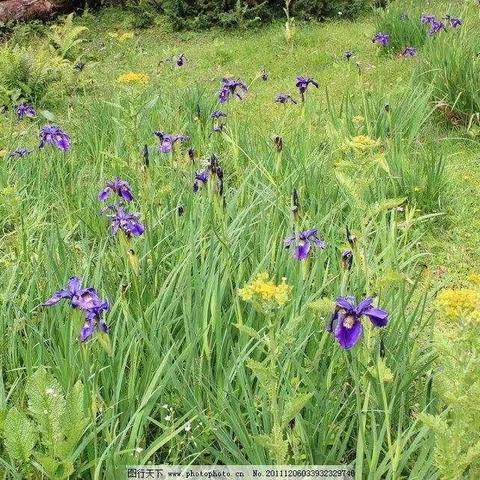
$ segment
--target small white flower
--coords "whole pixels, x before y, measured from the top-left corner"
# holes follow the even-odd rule
[[[169,405],[167,404],[165,404],[163,405],[162,406],[163,409],[168,409],[169,407]]]
[[[188,432],[191,430],[191,425],[192,424],[189,423],[185,424],[184,429],[187,433]]]
[[[46,392],[49,396],[50,395],[54,396],[55,394],[55,390],[52,388],[48,388],[47,390],[46,388]]]
[[[170,421],[172,417],[170,416],[172,415],[167,415],[166,417],[165,415],[165,420],[168,421]]]
[[[136,453],[139,454],[143,451],[143,448],[139,447],[136,447],[135,450]]]

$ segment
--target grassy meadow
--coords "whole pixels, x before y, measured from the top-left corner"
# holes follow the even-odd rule
[[[358,479],[474,479],[480,476],[479,379],[480,277],[477,273],[479,234],[480,48],[480,6],[472,2],[417,2],[371,13],[356,20],[267,25],[253,30],[172,32],[162,18],[150,29],[132,30],[127,13],[115,8],[57,21],[54,25],[27,24],[16,27],[0,44],[0,262],[0,473],[4,479],[121,479],[128,464],[235,464],[350,465]],[[388,313],[388,323],[380,329],[367,314],[347,312],[335,299],[348,296],[373,299],[373,305]],[[428,35],[421,13],[462,18],[462,24]],[[223,78],[240,79],[249,89],[241,97],[218,103]],[[108,299],[108,306],[74,306],[80,291],[64,293],[71,276],[96,291],[81,292],[82,300]],[[133,199],[112,187],[105,202],[98,198],[105,185],[117,177],[127,182]],[[58,136],[45,137],[44,125],[56,125],[71,138],[69,148],[59,148]],[[363,323],[363,335],[345,349],[339,325],[351,332]],[[311,77],[319,86],[309,83],[303,103],[295,82],[298,76]],[[376,32],[391,32],[386,48],[371,41]],[[16,105],[32,104],[36,114],[19,116]],[[418,49],[415,57],[401,55],[407,45]],[[279,93],[290,95],[295,102],[275,102]],[[63,288],[63,299],[44,303]],[[119,219],[119,208],[137,216]],[[317,237],[299,234],[315,228]],[[327,331],[334,312],[334,332]],[[42,130],[46,144],[38,148]],[[211,118],[215,110],[227,115]],[[289,249],[284,240],[294,235]]]

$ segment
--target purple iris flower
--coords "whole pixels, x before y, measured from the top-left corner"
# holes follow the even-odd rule
[[[385,47],[386,46],[390,43],[390,38],[389,34],[382,32],[377,32],[374,36],[372,40],[372,42]]]
[[[82,281],[77,277],[71,277],[68,281],[66,288],[57,291],[47,300],[42,305],[46,307],[50,307],[57,304],[62,300],[69,299],[72,307],[87,311],[95,307],[101,302],[97,292],[94,288],[82,288]]]
[[[231,96],[234,96],[241,100],[243,99],[245,94],[248,90],[248,88],[245,83],[240,80],[236,79],[223,78],[221,88],[219,92],[218,97],[221,104],[225,103],[229,100]]]
[[[326,243],[317,236],[318,230],[316,229],[310,229],[299,233],[291,235],[285,238],[284,243],[284,248],[289,248],[293,246],[292,254],[298,261],[306,260],[308,257],[312,246],[317,248],[324,249],[326,248]]]
[[[23,148],[19,148],[11,152],[8,158],[22,158],[27,156],[31,154],[32,152],[32,150],[25,148],[21,147]]]
[[[71,277],[67,283],[67,287],[56,292],[47,300],[42,304],[45,306],[51,306],[55,305],[64,299],[69,299],[71,303],[72,308],[79,309],[85,312],[85,322],[80,333],[80,340],[84,343],[94,332],[96,324],[100,330],[106,333],[108,332],[108,327],[103,318],[101,318],[102,314],[110,309],[108,301],[100,298],[95,288],[82,288],[81,281],[78,277]]]
[[[184,54],[182,53],[176,60],[176,65],[179,67],[183,66],[186,62],[186,58]]]
[[[191,138],[185,135],[179,135],[169,134],[159,131],[153,133],[159,138],[160,142],[159,151],[162,153],[170,153],[172,150],[175,143],[179,141],[182,142],[187,141]]]
[[[115,212],[108,216],[111,222],[111,231],[113,236],[120,230],[124,231],[124,232],[129,238],[133,236],[140,236],[144,233],[145,229],[144,225],[140,222],[138,214],[126,212],[121,206],[117,205],[114,205],[107,207]]]
[[[296,81],[296,87],[297,87],[302,98],[302,101],[304,101],[304,96],[307,90],[309,85],[311,84],[317,88],[319,88],[319,85],[313,78],[301,76],[297,76]]]
[[[130,189],[128,182],[117,177],[116,179],[106,182],[104,189],[99,192],[98,196],[98,200],[103,202],[109,197],[111,193],[115,193],[122,199],[128,202],[132,201],[134,197]]]
[[[417,49],[414,47],[405,47],[403,50],[401,55],[404,57],[415,57],[417,54]]]
[[[93,288],[82,288],[81,280],[77,277],[71,277],[68,282],[66,288],[56,292],[48,299],[43,304],[43,306],[52,306],[64,299],[69,299],[73,308],[75,308],[87,311],[99,304],[100,300],[97,291]]]
[[[93,335],[97,327],[102,333],[108,333],[109,329],[107,324],[102,316],[103,312],[106,312],[110,310],[110,306],[108,300],[100,301],[97,304],[91,308],[86,312],[85,322],[81,329],[80,334],[80,341],[84,342]]]
[[[70,138],[68,134],[60,129],[58,126],[52,125],[45,125],[40,132],[40,141],[39,148],[44,148],[45,145],[52,145],[63,151],[66,151],[70,149]]]
[[[211,113],[211,118],[215,119],[219,119],[223,117],[227,117],[227,114],[222,111],[215,111]]]
[[[276,103],[285,104],[289,102],[296,104],[298,103],[293,99],[292,95],[281,93],[276,96],[275,101]]]
[[[437,18],[433,15],[429,14],[422,14],[421,19],[421,23],[426,24],[432,24],[436,19]]]
[[[195,193],[199,190],[201,185],[205,185],[208,181],[209,177],[209,170],[205,169],[200,171],[196,172],[194,181],[193,186],[193,190]]]
[[[463,22],[460,18],[456,17],[452,17],[448,15],[444,18],[448,21],[449,25],[453,28],[457,28],[460,27],[463,23]]]
[[[30,104],[23,103],[16,106],[16,113],[18,118],[21,119],[26,118],[24,117],[32,118],[36,116],[36,111],[34,107]]]
[[[333,333],[341,347],[345,349],[350,349],[358,342],[361,337],[363,330],[362,322],[361,321],[364,316],[368,317],[375,327],[385,327],[388,322],[388,313],[381,309],[374,307],[372,298],[366,298],[356,305],[355,298],[351,297],[338,297],[332,317],[326,330]]]
[[[446,30],[445,24],[440,20],[434,19],[430,24],[430,30],[429,30],[427,35],[432,36],[439,32],[443,30]]]

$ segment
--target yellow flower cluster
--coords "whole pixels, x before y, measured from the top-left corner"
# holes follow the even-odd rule
[[[122,33],[114,32],[109,32],[108,34],[111,38],[115,38],[119,40],[117,41],[123,42],[129,39],[130,39],[134,38],[135,34],[132,32],[126,32]]]
[[[437,306],[440,312],[449,320],[457,320],[461,319],[468,320],[472,320],[476,321],[480,319],[480,291],[468,288],[462,288],[460,289],[445,289],[440,292],[437,297]]]
[[[471,273],[473,274],[468,275],[467,280],[472,284],[478,286],[480,286],[480,274],[476,273]]]
[[[286,304],[290,298],[291,288],[287,283],[284,277],[281,284],[277,285],[269,279],[268,273],[264,272],[256,275],[253,281],[245,286],[245,287],[239,290],[239,296],[245,301],[259,304],[262,309],[280,307]]]
[[[364,153],[374,149],[380,145],[378,141],[373,139],[368,136],[364,135],[359,135],[354,137],[350,140],[347,140],[343,148],[351,148],[356,151],[360,153]]]
[[[134,83],[144,84],[143,85],[147,84],[149,80],[149,76],[142,73],[128,72],[121,75],[117,78],[117,82],[125,84]]]

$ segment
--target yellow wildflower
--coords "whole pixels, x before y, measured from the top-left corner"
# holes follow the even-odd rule
[[[357,153],[364,154],[372,151],[377,148],[381,145],[379,141],[375,140],[370,137],[366,135],[358,135],[346,140],[341,147],[341,150],[346,151],[353,150]]]
[[[243,288],[239,290],[239,295],[244,301],[252,303],[263,311],[269,311],[284,306],[288,301],[290,296],[291,288],[286,282],[286,278],[283,278],[281,283],[277,285],[273,281],[269,279],[269,274],[265,272],[257,274],[253,281],[248,284]]]
[[[126,32],[122,34],[121,33],[118,37],[118,40],[121,42],[126,41],[126,40],[134,38],[134,36],[135,36],[133,32]]]
[[[437,306],[440,312],[449,320],[470,319],[473,315],[478,316],[478,312],[480,307],[480,292],[476,290],[467,288],[462,288],[460,289],[445,289],[440,292],[437,297]]]
[[[476,273],[472,273],[468,275],[467,279],[471,284],[475,285],[480,286],[480,274]]]
[[[371,150],[379,146],[379,142],[365,135],[359,135],[352,138],[350,142],[350,146],[355,150],[362,152],[367,152],[365,151]]]
[[[149,76],[142,73],[128,72],[121,75],[116,79],[120,83],[126,84],[133,83],[137,83],[145,85],[149,82]]]

